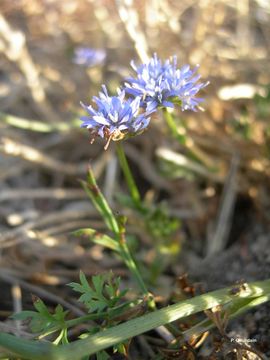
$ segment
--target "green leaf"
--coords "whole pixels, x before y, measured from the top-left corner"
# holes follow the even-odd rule
[[[76,236],[80,236],[89,237],[89,240],[96,244],[106,247],[114,251],[119,252],[120,252],[119,243],[110,237],[93,229],[89,228],[84,228],[86,229],[80,229],[72,233]]]
[[[91,167],[89,167],[87,177],[87,182],[83,181],[81,181],[81,183],[84,189],[96,208],[99,212],[103,218],[108,228],[117,236],[119,235],[119,229],[117,221],[109,205],[97,184],[93,173]]]
[[[22,311],[14,314],[9,318],[11,318],[15,320],[19,320],[23,321],[31,318],[35,316],[36,314],[36,312],[34,311],[30,311],[26,310],[28,311]]]
[[[34,299],[34,303],[33,304],[37,311],[38,312],[45,317],[50,317],[50,313],[43,301],[39,298],[35,297]]]
[[[98,352],[96,355],[96,359],[99,360],[109,360],[110,358],[110,356],[104,351],[100,351],[102,352]]]
[[[53,314],[50,313],[50,312],[42,300],[36,297],[35,297],[33,305],[37,311],[23,311],[19,313],[13,315],[12,318],[19,320],[25,320],[30,319],[29,327],[33,333],[37,333],[41,332],[46,331],[51,327],[58,326],[60,330],[65,328],[65,318],[69,311],[64,311],[62,305],[57,305]]]
[[[86,290],[87,291],[91,291],[91,289],[85,275],[82,271],[80,271],[80,275],[79,275],[82,286],[83,291],[85,288]]]
[[[126,358],[128,354],[127,353],[127,348],[129,341],[124,342],[126,343],[119,343],[113,346],[113,352],[115,353],[117,352],[124,355]]]
[[[52,315],[54,319],[58,322],[62,322],[64,325],[65,321],[65,318],[68,313],[68,311],[64,311],[63,307],[61,306],[63,305],[58,304],[55,309],[55,313]]]
[[[80,272],[80,283],[70,283],[69,285],[73,290],[82,294],[79,299],[80,302],[82,302],[90,313],[97,311],[97,314],[105,309],[113,308],[122,298],[126,294],[127,290],[119,291],[120,279],[118,278],[114,278],[112,273],[93,276],[92,281],[93,286],[91,287],[88,282],[83,272]]]
[[[100,275],[97,275],[92,277],[92,281],[96,292],[99,297],[104,298],[102,294],[103,287],[104,283],[104,276]]]

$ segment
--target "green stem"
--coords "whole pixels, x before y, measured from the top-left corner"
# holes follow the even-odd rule
[[[126,243],[121,244],[121,245],[123,260],[124,258],[125,263],[130,271],[133,275],[137,282],[140,288],[143,295],[149,297],[149,292],[139,271],[136,264],[131,255],[128,247]]]
[[[146,297],[149,308],[153,310],[155,309],[155,304],[150,293],[149,292],[140,273],[134,260],[130,252],[128,245],[126,241],[125,231],[125,219],[120,220],[119,218],[119,228],[118,241],[120,250],[120,254],[126,265],[130,271],[137,282],[141,290],[142,294]]]
[[[99,320],[104,319],[109,320],[114,318],[115,317],[119,316],[120,313],[122,316],[131,309],[140,304],[144,301],[140,299],[141,300],[131,301],[127,302],[120,305],[119,306],[112,309],[108,309],[108,311],[96,313],[89,314],[73,319],[65,321],[64,325],[62,324],[58,324],[60,325],[53,326],[46,331],[41,334],[37,337],[39,340],[44,338],[53,333],[63,329],[63,326],[68,329],[69,328],[74,327],[81,324],[86,323],[93,320]]]
[[[148,297],[148,304],[150,309],[155,310],[155,304],[151,296],[137,267],[136,264],[131,255],[128,247],[126,243],[125,234],[125,229],[123,228],[119,233],[119,241],[121,249],[122,256],[127,266],[133,275],[137,282],[144,296]],[[120,165],[124,174],[131,196],[135,206],[138,210],[143,211],[144,209],[138,189],[134,179],[127,160],[123,147],[120,141],[116,143],[116,149]]]
[[[0,346],[2,350],[18,357],[33,360],[76,360],[80,359],[84,356],[89,356],[120,342],[177,320],[219,305],[225,306],[229,304],[233,305],[241,300],[248,299],[254,300],[248,304],[243,305],[249,309],[269,300],[270,288],[270,279],[267,280],[245,284],[245,287],[235,294],[232,287],[218,290],[195,297],[147,314],[113,327],[99,332],[84,339],[75,341],[69,344],[56,346],[46,342],[29,340],[17,338],[13,335],[0,333]],[[240,308],[238,314],[241,312]]]
[[[103,331],[92,336],[87,339],[70,344],[69,348],[66,346],[68,354],[67,360],[72,360],[72,354],[89,355],[96,353],[96,352],[109,347],[116,343],[118,343],[137,335],[187,316],[212,308],[218,305],[223,305],[231,303],[243,298],[253,298],[260,297],[270,292],[270,280],[265,281],[253,283],[246,286],[245,290],[239,292],[239,294],[233,295],[230,288],[214,291],[210,293],[201,295],[191,299],[182,301],[174,305],[169,306],[157,311],[153,312]],[[265,297],[265,301],[267,301],[267,297]],[[63,349],[64,351],[65,346],[64,344]]]
[[[186,135],[185,133],[181,134],[175,122],[171,113],[172,112],[169,112],[167,108],[163,108],[163,114],[167,123],[168,126],[172,133],[172,134],[178,141],[181,145],[186,145]]]
[[[243,313],[248,311],[255,307],[260,305],[270,300],[270,294],[266,294],[255,298],[250,298],[238,299],[234,302],[228,308],[224,307],[224,311],[227,311],[229,315],[229,320],[233,319],[237,317]],[[205,332],[210,330],[212,328],[216,326],[212,321],[208,319],[204,319],[189,329],[183,332],[182,335],[183,340],[180,343],[180,344],[186,341],[192,337],[196,337]],[[180,346],[178,341],[177,346]]]
[[[212,160],[210,160],[206,154],[196,146],[192,139],[187,137],[185,128],[182,125],[182,135],[179,130],[178,126],[177,126],[172,114],[167,108],[163,108],[163,114],[168,126],[171,131],[172,134],[178,142],[182,145],[186,147],[189,154],[193,159],[194,160],[198,161],[203,164],[210,168],[215,168],[215,164],[213,164]]]
[[[123,147],[120,141],[119,140],[116,144],[116,149],[120,165],[124,174],[132,199],[135,205],[138,209],[142,209],[141,198],[139,192],[134,179],[127,160]]]
[[[87,177],[87,183],[82,181],[82,185],[84,189],[92,201],[94,205],[101,215],[109,229],[117,236],[119,233],[119,227],[116,219],[110,207],[102,193],[97,184],[92,170],[90,166],[89,167]]]
[[[18,338],[12,335],[4,333],[0,333],[0,343],[1,349],[9,353],[9,356],[31,360],[57,360],[64,359],[64,355],[62,353],[60,356],[56,353],[57,347],[50,343],[42,341],[26,340],[28,339]]]
[[[91,167],[89,167],[88,172],[87,179],[87,183],[82,182],[83,187],[97,209],[102,216],[106,223],[109,229],[114,233],[115,237],[116,244],[119,244],[119,251],[121,256],[128,268],[131,272],[136,280],[144,296],[146,296],[150,299],[150,295],[145,285],[142,277],[131,255],[128,247],[126,243],[125,234],[125,226],[121,223],[120,219],[117,220],[112,211],[103,194],[99,188],[97,184],[93,173]],[[119,155],[120,162],[124,172],[130,183],[131,189],[133,189],[133,197],[134,203],[136,200],[137,207],[142,206],[140,200],[140,196],[134,181],[127,162],[123,149],[121,146],[117,147]],[[91,229],[88,229],[88,233],[92,233]],[[111,245],[114,246],[113,242]],[[109,240],[107,237],[107,241]]]

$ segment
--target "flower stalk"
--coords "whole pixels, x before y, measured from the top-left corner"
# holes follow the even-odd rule
[[[133,258],[126,242],[125,233],[125,225],[123,219],[116,219],[110,207],[103,194],[99,188],[96,182],[92,169],[89,166],[87,179],[87,183],[81,182],[86,192],[92,201],[94,205],[101,215],[110,231],[114,232],[114,237],[115,247],[117,251],[121,257],[136,280],[139,287],[143,295],[148,298],[152,298],[148,290]],[[121,159],[124,159],[126,167],[125,168],[129,175],[131,180],[133,179],[130,170],[122,148],[120,148],[121,155],[124,155]],[[139,205],[140,201],[139,193],[137,193],[138,198],[136,197]],[[134,181],[134,189],[138,191]],[[152,303],[150,300],[150,308]]]
[[[140,209],[142,208],[141,197],[138,189],[131,171],[121,142],[117,142],[116,145],[116,149],[119,162],[125,178],[128,187],[133,201],[136,208]]]
[[[215,167],[212,160],[210,160],[208,156],[201,150],[197,147],[193,140],[187,137],[186,131],[182,125],[182,131],[179,131],[179,129],[174,119],[171,111],[166,108],[162,108],[163,115],[166,122],[174,138],[182,145],[186,148],[190,155],[193,159],[200,162],[211,169]]]
[[[163,108],[163,114],[166,122],[172,134],[181,145],[186,145],[187,141],[186,135],[185,133],[181,134],[178,129],[176,124],[173,118],[172,114],[167,108]]]

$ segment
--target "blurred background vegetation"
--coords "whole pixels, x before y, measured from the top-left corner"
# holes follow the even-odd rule
[[[270,275],[270,258],[268,233],[270,216],[269,170],[270,132],[270,3],[266,0],[182,0],[64,0],[1,0],[0,7],[0,153],[0,202],[0,270],[1,292],[0,307],[1,329],[11,330],[14,324],[6,319],[13,312],[31,306],[31,292],[54,304],[59,302],[76,312],[71,294],[63,285],[77,279],[79,268],[88,276],[111,269],[129,283],[128,274],[119,261],[98,245],[92,245],[85,239],[72,236],[71,231],[89,226],[102,230],[104,225],[81,188],[78,180],[83,179],[90,161],[100,185],[115,210],[128,216],[129,243],[146,275],[155,295],[164,303],[171,298],[177,276],[187,271],[206,283],[209,288],[219,287],[243,277],[247,280],[262,279]],[[181,143],[170,134],[161,115],[152,119],[149,129],[141,136],[125,141],[124,145],[141,192],[147,204],[153,207],[145,228],[140,226],[142,219],[133,212],[123,194],[126,190],[117,163],[113,143],[106,152],[99,139],[91,146],[87,132],[79,128],[80,100],[89,105],[92,96],[97,94],[104,82],[112,92],[132,73],[129,61],[142,62],[155,52],[164,59],[177,54],[179,64],[199,65],[203,80],[210,80],[210,84],[203,92],[205,111],[196,113],[178,111],[178,132],[182,137]],[[107,56],[102,63],[87,67],[73,63],[74,51],[81,46],[104,50]]]

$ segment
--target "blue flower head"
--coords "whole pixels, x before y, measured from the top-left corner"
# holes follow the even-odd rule
[[[102,64],[106,57],[106,53],[105,50],[101,49],[97,49],[85,47],[77,47],[74,52],[73,62],[79,65],[87,66],[88,67],[92,67],[97,65]]]
[[[196,111],[203,99],[195,97],[199,90],[208,85],[208,82],[202,83],[198,82],[200,75],[196,75],[199,66],[192,70],[186,65],[179,69],[177,67],[177,58],[175,55],[171,60],[167,60],[163,63],[155,53],[148,63],[137,66],[132,62],[131,64],[137,75],[137,77],[128,78],[125,84],[126,92],[134,96],[140,96],[142,100],[142,106],[144,106],[149,113],[154,111],[159,107],[174,107],[174,104],[180,104],[182,110],[191,110]]]
[[[92,136],[92,143],[97,136],[108,139],[105,149],[108,147],[110,140],[118,141],[128,136],[135,135],[145,130],[149,123],[150,119],[147,113],[140,114],[140,97],[125,99],[125,90],[118,89],[117,96],[109,96],[105,85],[102,86],[103,92],[99,92],[99,97],[93,97],[93,101],[97,104],[96,109],[91,106],[87,106],[81,103],[82,107],[86,110],[88,116],[82,116],[81,119],[83,122],[81,126],[87,128],[90,132]]]

